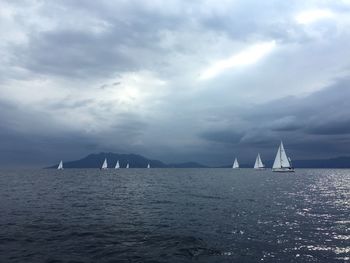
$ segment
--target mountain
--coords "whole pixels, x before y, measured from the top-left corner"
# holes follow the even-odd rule
[[[105,158],[107,158],[109,168],[114,168],[116,163],[119,159],[120,168],[125,168],[128,162],[131,168],[146,168],[148,163],[149,163],[152,168],[173,168],[171,167],[180,168],[203,168],[207,166],[205,166],[194,162],[190,162],[175,164],[166,164],[158,160],[152,160],[137,154],[128,154],[108,153],[104,153],[103,152],[96,154],[91,154],[79,160],[73,161],[68,161],[64,162],[64,168],[100,168]],[[55,168],[59,165],[57,164],[54,165],[47,168]]]
[[[129,161],[130,168],[146,168],[149,162],[152,168],[207,168],[209,167],[195,162],[176,163],[166,164],[158,160],[152,160],[137,154],[129,154],[107,153],[103,153],[91,154],[79,160],[74,161],[70,161],[64,162],[64,168],[100,168],[105,158],[107,158],[108,162],[108,167],[113,169],[118,159],[121,168],[124,168]],[[296,168],[350,168],[350,157],[336,157],[338,158],[322,159],[294,160],[292,165]],[[240,168],[252,168],[254,164],[252,163],[250,164],[240,164]],[[263,162],[268,168],[272,167],[273,161],[267,160]],[[232,164],[229,165],[221,166],[217,168],[231,168]],[[47,168],[57,168],[58,164],[56,164]]]

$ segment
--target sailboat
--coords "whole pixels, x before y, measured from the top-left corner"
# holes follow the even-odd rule
[[[277,152],[275,159],[273,164],[272,171],[277,172],[294,172],[294,168],[292,167],[291,160],[286,154],[282,141],[281,142]]]
[[[235,169],[239,169],[239,164],[237,158],[235,158],[232,168]]]
[[[120,168],[119,161],[120,160],[118,160],[115,166],[115,169],[119,169]]]
[[[63,170],[63,161],[61,160],[57,168],[57,170]]]
[[[102,165],[101,169],[103,170],[108,168],[107,160],[106,157]]]
[[[260,170],[265,169],[265,166],[262,161],[259,152],[258,154],[254,165],[254,169]]]
[[[147,168],[150,168],[150,164],[148,162]]]
[[[129,168],[129,163],[127,163],[126,168]]]

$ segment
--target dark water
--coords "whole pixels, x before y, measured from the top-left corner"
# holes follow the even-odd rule
[[[277,262],[350,262],[350,170],[299,170],[294,174],[277,174],[267,171],[220,169],[127,169],[102,171],[92,170],[80,170],[0,171],[0,200],[1,206],[0,229],[0,262]]]

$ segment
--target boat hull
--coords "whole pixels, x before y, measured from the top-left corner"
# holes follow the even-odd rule
[[[292,168],[275,168],[271,170],[274,172],[283,172],[281,173],[288,172],[294,172],[296,171]]]

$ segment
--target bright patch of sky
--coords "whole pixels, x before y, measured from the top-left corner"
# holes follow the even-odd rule
[[[236,54],[232,55],[228,58],[215,62],[200,74],[200,79],[205,80],[213,78],[219,76],[223,72],[232,68],[254,64],[256,63],[265,56],[269,54],[273,50],[276,45],[276,41],[270,41],[270,42],[255,44],[241,51]]]
[[[324,10],[320,9],[315,9],[317,10],[311,10],[303,11],[296,15],[295,17],[296,21],[300,24],[308,24],[324,19],[331,18],[335,16],[335,14],[329,10],[325,9]]]

